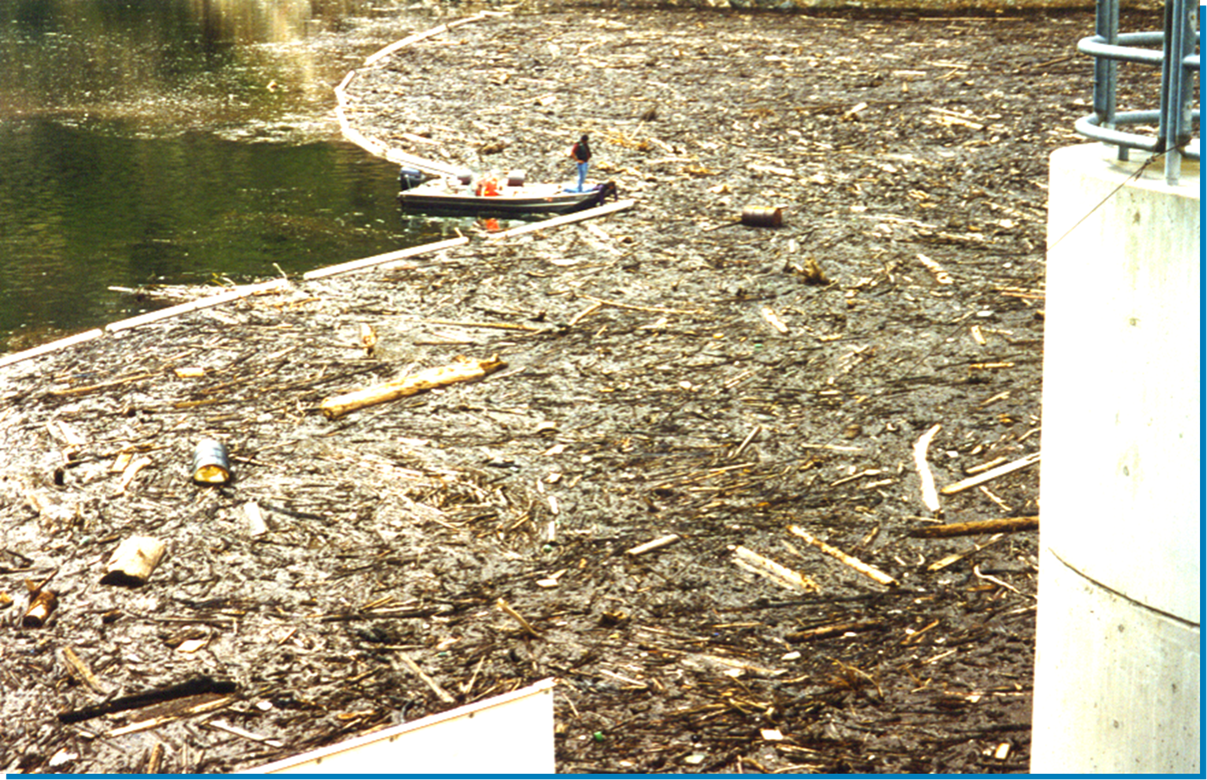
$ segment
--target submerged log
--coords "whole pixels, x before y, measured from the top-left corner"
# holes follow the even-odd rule
[[[326,418],[333,420],[365,407],[416,394],[422,391],[459,382],[479,380],[507,365],[496,355],[483,361],[459,356],[452,365],[428,369],[401,379],[325,399],[319,406]]]

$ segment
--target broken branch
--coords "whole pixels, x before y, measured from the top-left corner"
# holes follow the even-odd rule
[[[1023,531],[1037,530],[1039,526],[1039,516],[1026,516],[1028,517],[1004,518],[923,527],[910,530],[908,536],[918,538],[943,538],[991,533],[1007,533]]]
[[[497,355],[485,360],[476,360],[459,356],[453,364],[425,370],[401,379],[325,399],[319,406],[326,418],[333,420],[365,407],[416,394],[422,391],[455,383],[478,380],[506,366],[506,362],[499,359]]]
[[[817,539],[799,526],[790,526],[789,531],[824,553],[833,557],[864,575],[886,586],[895,587],[899,584],[893,577],[825,542]]]
[[[934,478],[927,461],[927,450],[932,440],[941,428],[941,424],[936,424],[921,436],[914,446],[915,464],[921,480],[921,490],[923,502],[927,509],[933,512],[939,512],[941,507],[935,487]]]
[[[808,592],[819,592],[820,588],[815,581],[797,572],[742,546],[732,547],[734,558],[734,563],[740,568],[771,580],[785,587]]]
[[[944,487],[940,492],[944,495],[950,495],[981,484],[996,478],[1022,469],[1039,462],[1041,453],[1036,452],[1019,459],[984,472],[980,474]]]

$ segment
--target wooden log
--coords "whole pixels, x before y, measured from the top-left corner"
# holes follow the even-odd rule
[[[678,541],[681,538],[675,534],[668,534],[626,550],[626,554],[633,556],[637,556],[669,545]]]
[[[626,199],[609,204],[533,223],[490,235],[487,240],[495,241],[543,229],[569,224],[631,208],[636,202],[631,199]]]
[[[785,587],[806,592],[819,592],[820,588],[814,580],[742,546],[731,547],[734,557],[734,563],[739,567],[777,583]]]
[[[234,702],[237,697],[227,696],[203,701],[186,708],[178,712],[135,722],[125,726],[107,732],[106,736],[111,738],[148,730],[182,718],[211,712],[221,709]]]
[[[372,267],[411,257],[443,250],[468,243],[469,239],[462,236],[458,238],[404,249],[360,259],[308,272],[302,275],[304,280],[315,280]]]
[[[790,633],[785,636],[785,640],[792,642],[800,642],[837,636],[842,636],[848,633],[855,633],[883,629],[883,622],[878,620],[867,620],[837,623]]]
[[[953,283],[952,277],[936,262],[925,255],[918,253],[917,258],[935,277],[936,283],[942,285],[949,285]]]
[[[775,330],[781,334],[787,334],[789,329],[774,311],[774,310],[767,306],[761,307],[761,315]]]
[[[954,483],[943,488],[940,492],[944,495],[950,495],[1024,468],[1039,462],[1041,453],[1036,452],[1006,464],[989,470],[970,478]]]
[[[933,572],[939,571],[980,552],[992,546],[1006,537],[1004,533],[997,533],[988,540],[985,544],[979,545],[974,544],[973,548],[964,552],[951,554],[929,565],[926,570]]]
[[[62,653],[64,661],[71,669],[74,675],[95,693],[102,696],[107,695],[108,692],[104,689],[99,680],[85,661],[78,656],[70,646],[63,648]]]
[[[243,511],[248,523],[248,531],[250,536],[257,537],[267,533],[268,528],[258,503],[251,501],[243,504]]]
[[[104,336],[104,331],[100,329],[93,329],[78,334],[12,354],[0,356],[0,368],[57,351]]]
[[[207,676],[199,676],[182,683],[116,698],[98,705],[85,707],[60,713],[57,717],[60,722],[66,724],[77,723],[104,715],[148,706],[178,699],[206,694],[216,694],[223,695],[233,693],[237,687],[234,682],[217,680]],[[227,697],[224,701],[234,700]]]
[[[106,566],[106,573],[101,579],[101,584],[135,587],[144,585],[163,557],[165,546],[161,540],[153,537],[133,536],[124,540],[113,553]]]
[[[826,554],[833,557],[862,574],[886,586],[895,587],[899,584],[894,578],[870,565],[865,563],[833,546],[814,537],[802,528],[798,526],[790,526],[789,531]]]
[[[428,369],[401,379],[325,399],[319,406],[326,418],[333,420],[359,409],[416,394],[423,391],[455,383],[480,380],[491,373],[506,367],[506,363],[496,355],[483,361],[460,356],[452,365]]]
[[[162,766],[165,748],[163,743],[157,741],[151,749],[146,764],[146,773],[152,775],[159,774]]]
[[[922,499],[926,508],[932,512],[938,512],[941,508],[932,473],[929,467],[927,459],[927,450],[933,438],[941,430],[941,425],[936,424],[922,435],[913,447],[916,468],[920,476]]]
[[[930,526],[909,530],[908,535],[915,538],[945,538],[981,534],[1005,533],[1036,530],[1039,528],[1039,516],[1027,516],[1014,518],[1005,518]]]
[[[22,626],[26,628],[36,628],[44,626],[47,621],[58,605],[58,598],[54,592],[40,588],[35,590],[29,606],[22,620]]]
[[[104,330],[109,333],[127,330],[143,325],[161,321],[199,310],[210,308],[246,297],[263,293],[286,290],[290,284],[287,279],[277,279],[266,282],[235,287],[228,291],[178,305],[140,315],[106,325]]]
[[[360,334],[361,344],[365,351],[366,358],[371,358],[375,351],[378,341],[378,337],[374,328],[370,325],[366,323],[362,323],[360,327]]]
[[[539,632],[503,598],[499,597],[496,603],[499,609],[500,609],[517,621],[528,634],[535,638],[540,638],[541,636]]]

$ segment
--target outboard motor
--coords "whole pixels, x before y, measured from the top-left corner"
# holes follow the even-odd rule
[[[416,169],[402,168],[399,175],[399,185],[401,191],[406,191],[415,187],[422,183],[426,177],[422,172]]]

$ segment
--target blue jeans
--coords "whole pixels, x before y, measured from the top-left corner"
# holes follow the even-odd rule
[[[589,162],[577,162],[578,176],[577,191],[582,192],[584,188],[586,178],[589,166]]]

